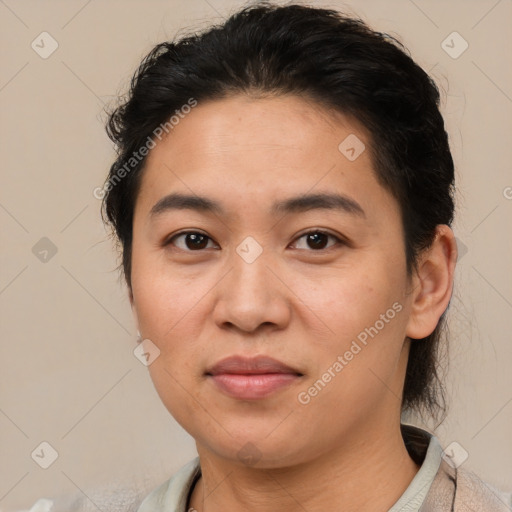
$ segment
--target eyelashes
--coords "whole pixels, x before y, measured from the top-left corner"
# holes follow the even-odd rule
[[[348,245],[347,242],[338,236],[326,231],[318,229],[314,229],[303,233],[294,239],[293,245],[296,245],[297,241],[305,239],[305,243],[306,249],[301,248],[300,250],[305,250],[309,252],[324,252],[334,247],[341,245]],[[165,242],[164,247],[173,246],[184,252],[202,252],[207,249],[210,241],[216,245],[212,238],[205,234],[199,231],[184,231],[174,235]],[[322,241],[332,239],[336,242],[326,248]],[[180,238],[184,238],[184,243],[181,247],[175,244]],[[306,244],[312,243],[314,248]]]

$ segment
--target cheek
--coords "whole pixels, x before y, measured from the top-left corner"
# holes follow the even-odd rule
[[[134,262],[132,274],[132,287],[136,312],[141,332],[144,336],[150,339],[163,351],[173,348],[173,344],[167,341],[179,338],[194,339],[196,329],[200,329],[200,323],[194,318],[199,314],[204,303],[202,301],[212,286],[204,276],[196,276],[177,274],[160,256],[156,257],[141,254]]]
[[[191,382],[189,377],[192,369],[187,367],[186,358],[178,361],[174,358],[165,360],[166,356],[162,355],[149,366],[149,373],[155,389],[162,403],[175,420],[194,437],[198,436],[202,429],[213,429],[215,425],[211,425],[211,416],[205,413],[205,402],[196,393],[197,382]],[[201,419],[199,427],[197,423],[197,417]]]
[[[133,274],[132,283],[136,312],[141,333],[146,338],[150,339],[159,349],[159,355],[148,368],[154,386],[162,402],[174,418],[183,426],[188,423],[187,418],[204,414],[198,402],[192,399],[199,381],[198,368],[196,362],[200,360],[204,347],[198,345],[205,322],[199,318],[206,315],[204,297],[210,287],[200,280],[196,280],[192,286],[187,280],[167,276],[155,265],[144,267],[140,265]]]
[[[315,320],[315,324],[322,326],[322,335],[308,335],[308,340],[317,362],[311,384],[324,375],[329,380],[328,371],[337,375],[323,399],[327,405],[336,395],[343,396],[344,401],[353,405],[366,396],[378,396],[382,391],[382,381],[387,382],[393,378],[402,349],[407,321],[407,305],[404,300],[405,272],[401,268],[387,263],[384,257],[371,262],[363,261],[360,267],[332,273],[330,279],[302,284],[302,293],[309,310],[316,313],[309,318],[319,317],[322,322]]]
[[[324,330],[327,338],[344,343],[377,322],[381,325],[380,317],[384,313],[386,321],[389,317],[395,318],[397,306],[393,309],[394,302],[401,302],[403,295],[403,284],[400,280],[399,273],[383,267],[373,266],[372,273],[365,270],[372,267],[366,263],[363,268],[355,268],[335,270],[322,277],[317,276],[311,279],[306,280],[295,277],[294,282],[294,292],[300,300],[311,313],[310,319],[316,318],[315,324]]]

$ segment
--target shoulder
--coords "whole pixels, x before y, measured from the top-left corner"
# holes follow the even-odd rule
[[[445,453],[436,437],[423,429],[408,425],[402,425],[402,432],[409,452],[416,461],[429,461],[429,465],[434,471],[434,476],[426,497],[420,510],[424,512],[438,512],[442,511],[459,512],[472,512],[476,511],[497,512],[512,512],[512,492],[501,490],[483,480],[475,473],[459,466]]]
[[[443,458],[424,505],[422,512],[440,511],[465,512],[481,511],[492,512],[510,512],[512,504],[512,494],[498,489],[483,480],[473,472],[453,465]]]
[[[104,487],[84,490],[72,495],[62,496],[52,499],[43,498],[39,500],[28,510],[19,510],[14,512],[98,512],[99,510],[107,512],[158,512],[166,510],[180,510],[184,509],[189,491],[200,473],[199,457],[197,457],[178,470],[172,478],[155,483],[157,479],[143,475],[139,475],[121,483],[114,483]]]
[[[501,490],[483,480],[471,471],[458,468],[456,471],[456,477],[457,489],[455,497],[455,510],[485,510],[491,512],[509,512],[512,508],[512,492]]]

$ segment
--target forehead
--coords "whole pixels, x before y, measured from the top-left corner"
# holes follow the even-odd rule
[[[227,99],[199,103],[174,126],[170,132],[150,152],[146,161],[137,203],[148,213],[158,199],[172,192],[214,196],[219,200],[237,202],[243,206],[243,201],[249,199],[259,202],[276,201],[282,198],[323,189],[339,190],[347,195],[361,195],[362,191],[378,193],[381,187],[377,182],[370,157],[368,132],[358,122],[338,113],[331,112],[313,101],[295,96],[284,96],[254,99],[246,96],[235,96]],[[349,157],[354,154],[345,152],[347,144],[354,147],[358,154],[355,159]]]
[[[206,155],[215,155],[218,159],[226,151],[244,153],[248,158],[264,158],[267,153],[282,154],[289,157],[295,154],[297,158],[307,153],[316,153],[326,151],[330,154],[337,154],[339,143],[348,135],[352,134],[368,145],[370,141],[365,129],[358,121],[332,109],[328,111],[325,107],[308,98],[289,95],[260,98],[254,98],[243,95],[237,95],[224,99],[200,103],[187,114],[182,117],[178,122],[150,154],[149,160],[156,159],[161,153],[172,149],[174,157],[192,159]]]

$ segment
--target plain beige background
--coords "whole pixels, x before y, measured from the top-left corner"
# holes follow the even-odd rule
[[[150,475],[157,484],[195,456],[194,443],[165,410],[155,392],[146,369],[134,356],[136,333],[124,284],[118,280],[116,254],[99,217],[100,202],[92,191],[102,184],[114,154],[103,128],[103,108],[124,91],[140,58],[156,43],[173,37],[179,28],[203,28],[244,4],[237,0],[116,0],[51,1],[0,0],[2,68],[0,78],[0,132],[2,179],[0,191],[1,251],[0,291],[2,355],[0,377],[0,511],[30,506],[37,498],[67,492],[80,492],[113,479]],[[456,441],[469,455],[464,465],[503,490],[512,489],[512,276],[511,271],[512,162],[511,1],[355,0],[347,2],[311,2],[361,16],[374,28],[400,37],[418,63],[431,73],[442,90],[444,113],[457,169],[458,216],[455,228],[461,251],[451,309],[450,365],[447,383],[450,394],[450,408],[447,420],[435,430],[444,448]],[[58,459],[47,469],[40,468],[30,455],[45,440],[58,452]],[[57,41],[58,49],[44,60],[30,45],[44,31]],[[47,237],[58,251],[40,259]],[[466,41],[469,47],[456,59],[453,55]],[[451,57],[444,49],[453,45]]]

